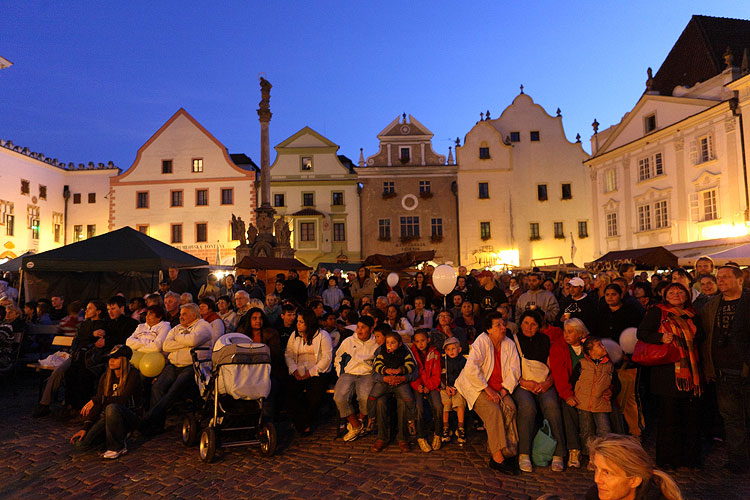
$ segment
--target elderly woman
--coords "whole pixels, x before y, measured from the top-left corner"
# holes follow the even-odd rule
[[[373,299],[373,293],[375,289],[375,283],[370,274],[368,269],[364,266],[359,266],[356,277],[350,284],[350,293],[355,302],[355,304],[359,306],[364,297],[368,297],[371,303]]]
[[[430,338],[433,345],[442,353],[445,340],[449,338],[454,337],[458,339],[461,346],[461,353],[469,353],[469,344],[467,338],[466,331],[462,328],[455,325],[452,315],[446,310],[442,310],[438,315],[438,323],[430,334]]]
[[[224,323],[225,327],[225,332],[235,332],[239,319],[235,311],[232,310],[232,304],[231,299],[228,295],[221,295],[218,299],[216,303],[219,315]]]
[[[481,419],[487,432],[488,446],[491,456],[489,467],[506,474],[517,474],[517,467],[514,458],[517,451],[517,437],[514,430],[515,412],[515,405],[511,395],[516,387],[521,374],[520,363],[515,343],[506,337],[504,321],[498,312],[490,312],[486,317],[488,329],[476,338],[469,353],[466,365],[456,380],[455,387],[466,401],[469,409],[473,409]]]
[[[475,313],[472,303],[467,300],[461,304],[461,315],[455,321],[456,326],[464,329],[466,333],[468,343],[471,344],[474,340],[482,331],[482,324],[479,315]]]
[[[579,421],[577,409],[578,402],[575,397],[573,385],[570,380],[573,370],[584,356],[583,347],[583,341],[587,338],[589,333],[582,321],[577,318],[570,318],[564,324],[564,335],[551,344],[549,355],[549,364],[557,393],[562,401],[562,415],[568,451],[568,468],[580,468],[581,444],[579,434]]]
[[[531,446],[535,431],[537,410],[539,406],[544,416],[549,422],[553,436],[557,443],[551,466],[551,471],[560,472],[564,469],[563,457],[565,448],[564,433],[561,412],[552,376],[549,369],[550,338],[539,330],[544,321],[540,310],[526,310],[520,315],[520,332],[515,339],[522,361],[522,372],[520,381],[513,394],[518,410],[519,454],[519,469],[524,472],[532,472],[531,456]]]
[[[664,290],[664,301],[649,310],[638,328],[637,336],[640,341],[650,344],[669,344],[672,357],[662,365],[651,367],[650,390],[659,399],[656,445],[656,464],[662,468],[686,466],[697,468],[700,464],[699,398],[703,388],[703,379],[698,344],[703,334],[701,324],[691,303],[689,289],[679,282],[672,282]]]
[[[213,332],[211,343],[212,346],[225,332],[225,325],[222,318],[219,315],[217,311],[217,307],[213,299],[209,297],[205,297],[199,301],[199,309],[202,319],[209,323]]]

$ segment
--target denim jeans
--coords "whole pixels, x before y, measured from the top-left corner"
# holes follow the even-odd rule
[[[144,424],[148,426],[163,427],[167,411],[172,404],[187,394],[191,386],[195,386],[195,381],[193,367],[190,365],[183,367],[177,367],[171,363],[167,362],[162,372],[157,378],[152,387],[151,392],[151,400],[150,409],[144,418]]]
[[[388,416],[388,395],[394,394],[399,402],[397,419],[398,425],[397,439],[400,441],[407,441],[407,434],[403,424],[408,421],[413,421],[416,417],[416,408],[413,391],[408,383],[403,383],[395,386],[382,382],[376,382],[373,387],[369,396],[368,400],[376,405],[376,415],[378,436],[377,440],[388,441],[389,434],[388,425],[389,421]]]
[[[435,435],[440,435],[442,432],[442,415],[443,407],[440,395],[440,390],[438,389],[429,392],[428,394],[417,394],[416,408],[417,412],[416,423],[417,436],[421,438],[427,438],[427,431],[424,422],[425,405],[429,405],[431,409],[432,413],[433,426]]]
[[[605,436],[611,431],[611,427],[608,412],[591,412],[578,409],[578,415],[581,440],[586,447],[596,434],[596,436],[601,437]]]
[[[536,427],[537,404],[541,408],[543,415],[549,422],[553,437],[557,442],[555,456],[563,457],[565,453],[565,437],[561,412],[556,391],[553,384],[545,393],[535,394],[523,388],[519,385],[512,394],[517,406],[517,424],[519,436],[519,454],[531,455],[531,447]]]
[[[578,409],[569,405],[563,401],[561,401],[562,415],[564,426],[567,445],[568,450],[581,450],[581,441],[579,433],[579,418]]]
[[[118,451],[125,448],[125,440],[127,433],[135,429],[138,424],[138,418],[132,410],[124,406],[116,404],[108,404],[102,415],[87,432],[83,438],[75,444],[81,450],[90,449],[106,441],[107,450]]]
[[[372,389],[374,382],[372,374],[360,375],[353,375],[344,373],[339,376],[335,386],[333,398],[340,414],[341,418],[346,418],[357,411],[351,407],[351,399],[355,391],[358,402],[359,410],[363,415],[368,415],[368,397]]]
[[[730,461],[739,464],[746,464],[750,458],[750,429],[745,424],[745,420],[750,417],[750,379],[738,377],[720,377],[717,382],[717,398],[720,413],[724,421],[726,440]]]

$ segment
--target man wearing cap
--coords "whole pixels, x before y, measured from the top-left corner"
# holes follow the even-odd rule
[[[504,291],[499,288],[496,283],[492,271],[484,270],[478,274],[479,282],[479,286],[473,291],[471,300],[474,305],[474,310],[475,314],[479,314],[483,319],[489,313],[496,310],[497,306],[508,301],[507,297]]]
[[[527,278],[528,282],[528,290],[519,297],[516,306],[515,319],[518,324],[522,313],[528,309],[541,309],[544,313],[546,321],[551,324],[556,320],[560,309],[558,302],[553,293],[541,288],[542,278],[539,273],[530,273]]]
[[[582,320],[589,332],[596,332],[597,322],[597,303],[592,300],[592,296],[584,292],[585,284],[584,280],[579,277],[574,277],[569,282],[570,294],[560,302],[560,314],[559,323],[564,323],[567,319],[574,318],[578,318]]]
[[[198,305],[194,304],[187,304],[180,307],[180,324],[170,330],[162,346],[163,351],[168,355],[168,359],[162,372],[154,382],[151,392],[151,408],[144,418],[142,429],[145,434],[155,434],[163,429],[166,412],[171,405],[186,394],[190,388],[195,383],[190,350],[197,347],[210,347],[213,331],[209,323],[202,319]],[[210,358],[210,351],[198,351],[199,358]]]

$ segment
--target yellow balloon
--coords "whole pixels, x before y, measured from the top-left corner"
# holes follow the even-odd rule
[[[157,377],[162,371],[165,365],[165,358],[161,353],[155,352],[143,354],[139,364],[139,369],[142,375],[146,377]]]
[[[139,365],[140,361],[144,355],[145,354],[139,351],[134,351],[130,361],[131,363],[135,368],[139,368]]]

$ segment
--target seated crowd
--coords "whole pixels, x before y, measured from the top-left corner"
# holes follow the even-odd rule
[[[326,391],[333,388],[333,401],[346,428],[344,442],[373,433],[372,452],[384,450],[394,434],[400,450],[408,452],[412,438],[425,454],[450,443],[465,444],[467,432],[486,431],[490,467],[503,473],[531,472],[535,466],[549,465],[552,471],[581,467],[591,448],[600,457],[617,460],[602,440],[612,433],[641,439],[646,432],[655,433],[655,463],[658,468],[701,467],[705,449],[715,440],[726,439],[730,472],[747,472],[750,440],[743,418],[750,409],[750,395],[747,391],[750,361],[750,294],[744,290],[747,272],[732,264],[715,268],[709,258],[700,258],[693,273],[680,268],[667,273],[637,274],[632,263],[593,276],[585,272],[555,281],[538,272],[513,275],[460,268],[455,288],[444,297],[431,286],[431,265],[416,274],[406,288],[373,278],[365,266],[346,276],[323,269],[305,285],[294,270],[278,276],[270,294],[256,276],[218,280],[212,274],[194,301],[175,269],[155,293],[127,301],[123,296],[66,305],[62,297],[26,303],[23,311],[7,303],[4,322],[20,329],[29,323],[58,324],[61,331],[75,335],[70,357],[53,371],[33,416],[47,415],[59,386],[65,381],[65,406],[85,423],[71,441],[83,448],[106,439],[106,458],[115,458],[127,450],[125,436],[136,427],[146,436],[161,432],[172,404],[190,394],[195,384],[190,349],[211,345],[226,332],[240,332],[271,349],[271,419],[287,418],[302,437],[314,431]],[[629,328],[636,329],[639,343],[668,347],[672,357],[660,364],[645,367],[634,363],[619,335]],[[162,353],[167,362],[163,370],[154,380],[144,380],[127,362],[134,353]],[[532,463],[532,449],[540,427],[556,442],[548,461]],[[604,467],[591,455],[588,466]],[[651,467],[647,475],[662,474]]]

